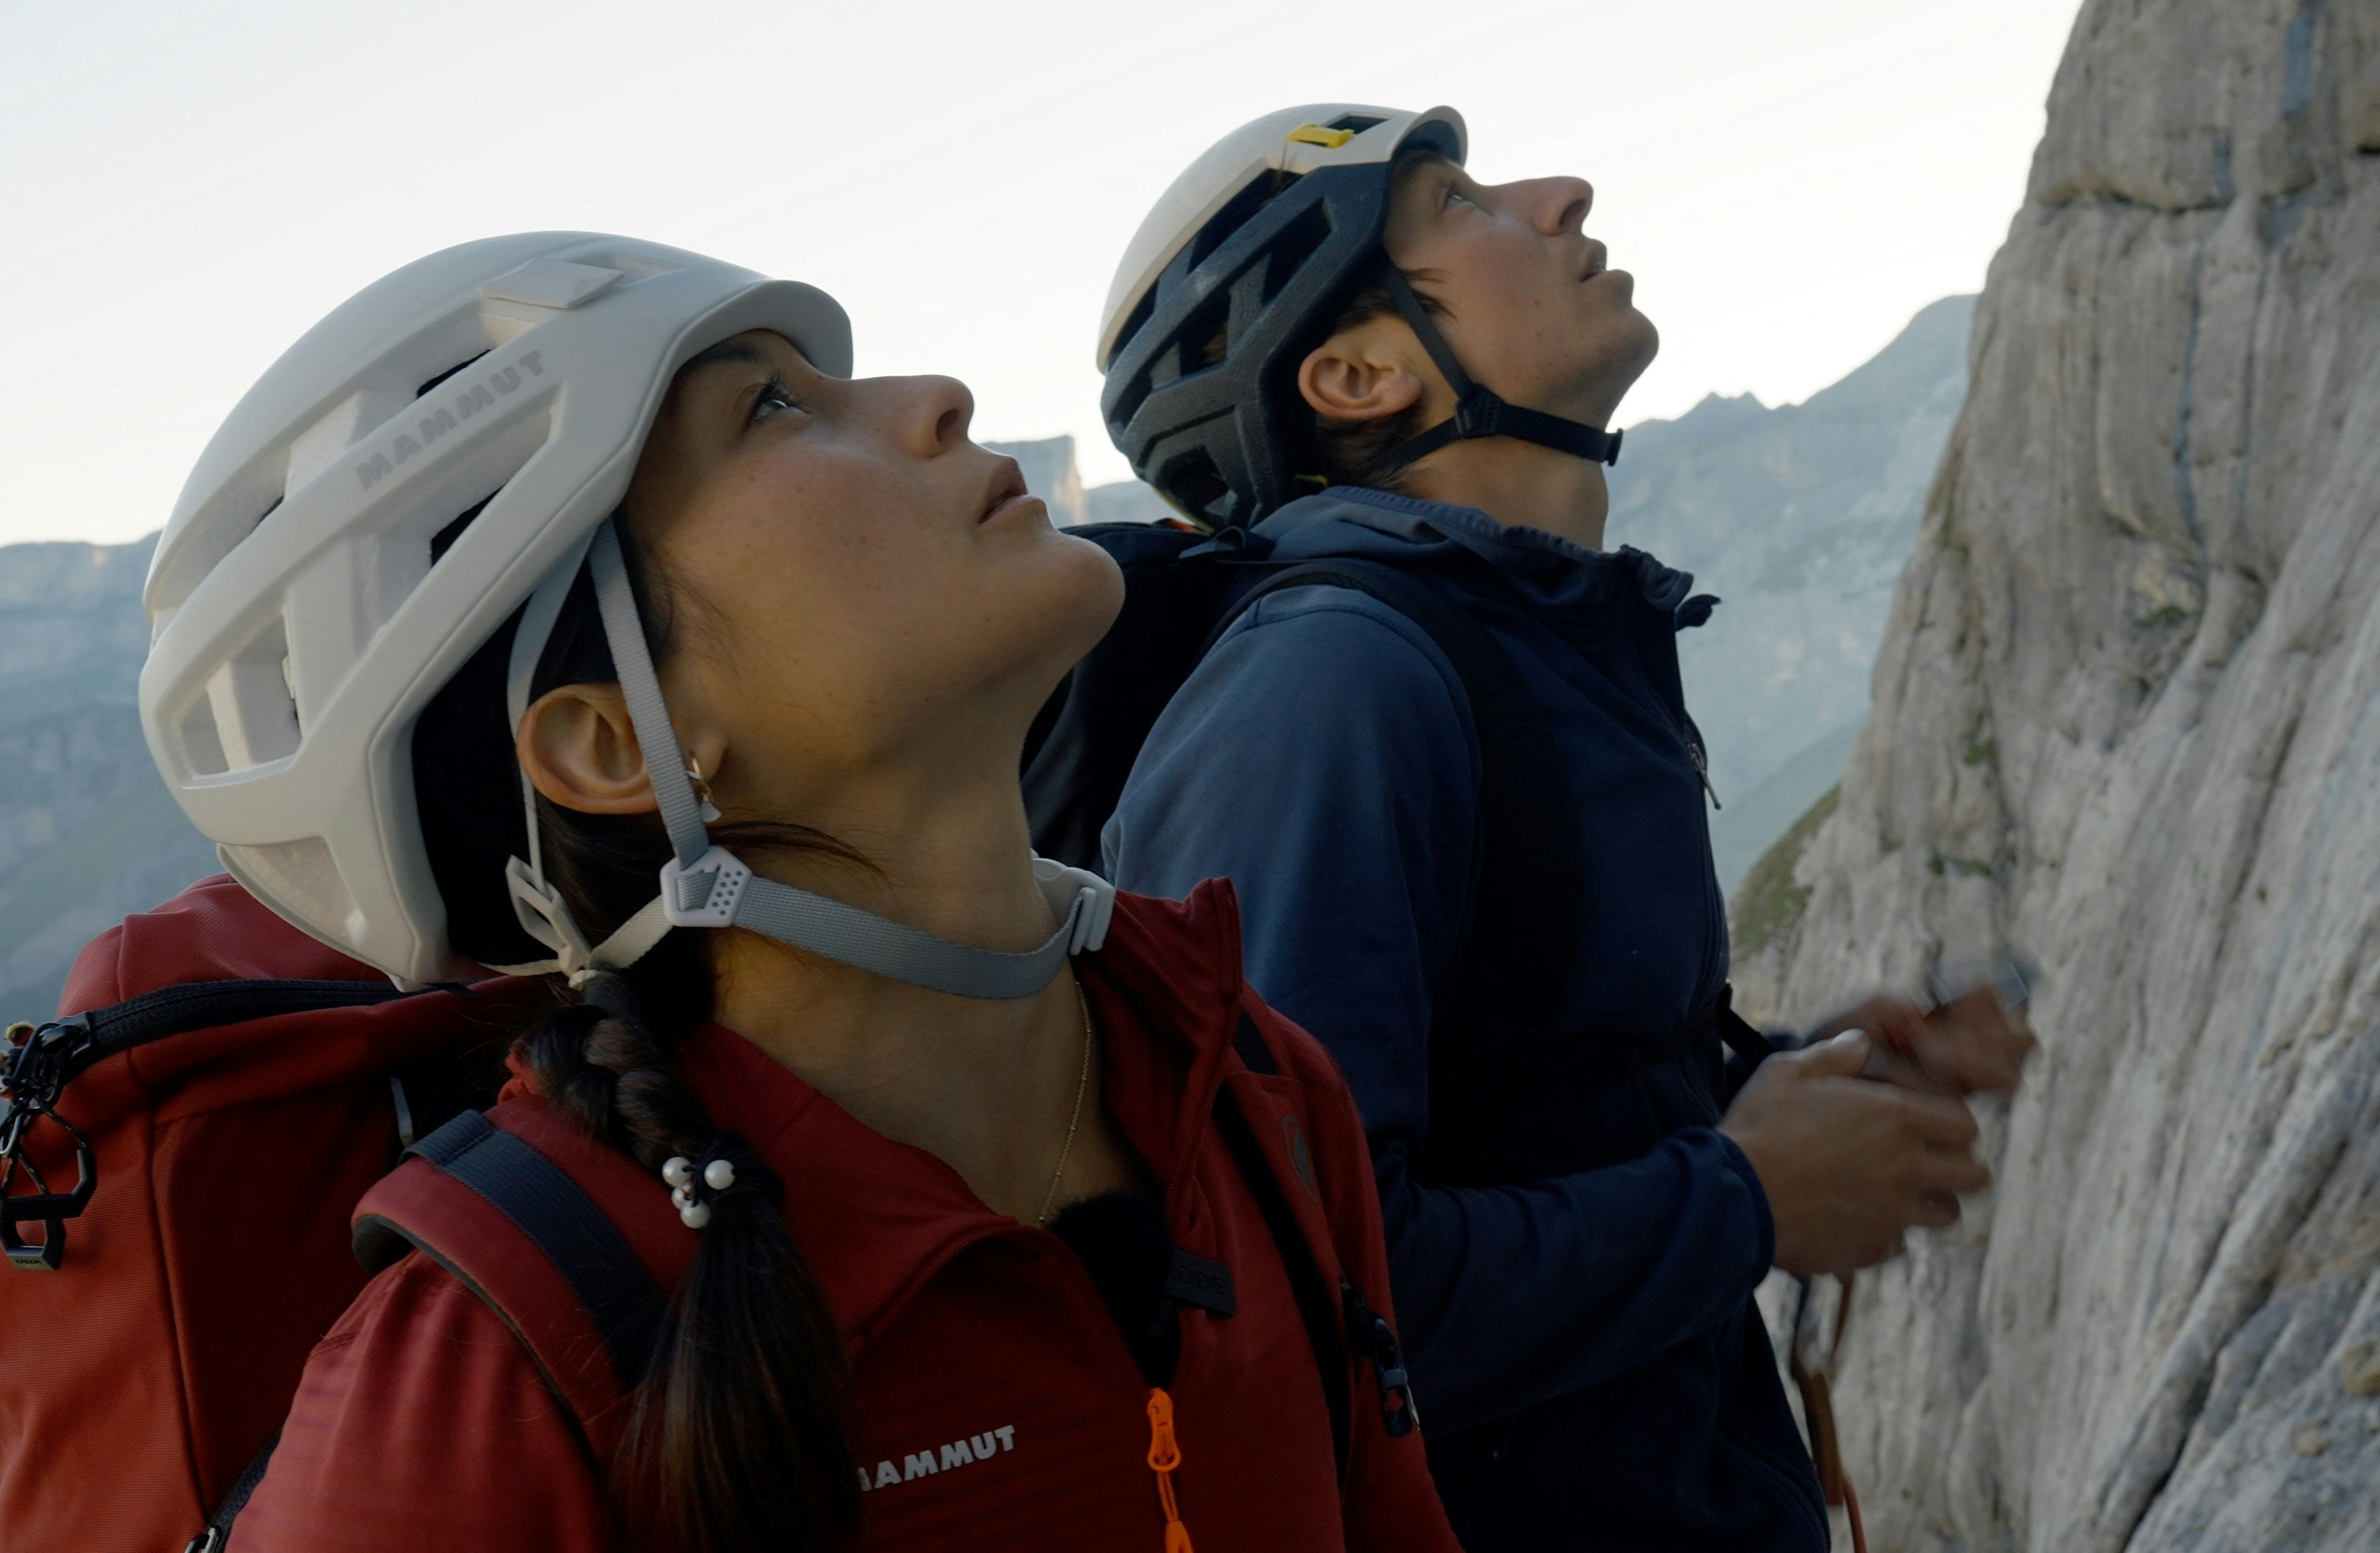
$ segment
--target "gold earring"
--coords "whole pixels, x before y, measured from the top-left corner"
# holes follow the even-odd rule
[[[722,816],[709,784],[702,772],[698,758],[689,756],[686,772],[693,784],[700,806],[699,813],[704,823],[716,823]]]

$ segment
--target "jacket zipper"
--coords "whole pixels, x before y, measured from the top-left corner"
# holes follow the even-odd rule
[[[1706,793],[1715,811],[1724,809],[1708,775],[1706,755],[1699,740],[1690,732],[1683,735],[1687,753]]]

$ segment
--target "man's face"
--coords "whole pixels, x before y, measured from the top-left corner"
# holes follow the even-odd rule
[[[1633,303],[1633,275],[1607,266],[1606,246],[1582,232],[1595,195],[1591,185],[1575,177],[1548,177],[1491,186],[1480,184],[1450,161],[1429,156],[1402,169],[1384,235],[1388,252],[1424,295],[1445,306],[1440,330],[1467,373],[1511,402],[1603,425],[1658,350],[1658,332]]]

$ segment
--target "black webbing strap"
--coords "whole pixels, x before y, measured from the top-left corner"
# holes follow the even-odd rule
[[[407,996],[388,982],[278,979],[249,979],[166,985],[108,1007],[86,1011],[39,1028],[35,1037],[67,1046],[56,1082],[67,1082],[98,1060],[164,1037],[280,1015],[377,1004]]]
[[[1333,1292],[1325,1279],[1279,1181],[1235,1097],[1227,1085],[1219,1091],[1214,1112],[1219,1132],[1254,1198],[1281,1256],[1312,1348],[1330,1417],[1334,1458],[1341,1485],[1345,1483],[1350,1451],[1350,1400],[1344,1339],[1338,1323]]]
[[[1378,268],[1382,280],[1397,308],[1430,356],[1457,398],[1455,416],[1373,459],[1361,472],[1366,482],[1409,464],[1456,440],[1502,436],[1531,442],[1594,462],[1617,464],[1623,434],[1512,404],[1472,379],[1459,362],[1405,275],[1383,251]]]
[[[1722,987],[1717,1000],[1716,1027],[1719,1037],[1744,1060],[1747,1070],[1755,1069],[1779,1049],[1765,1033],[1734,1012],[1731,1006],[1732,984]]]
[[[665,1308],[662,1291],[619,1230],[570,1176],[531,1145],[491,1123],[480,1111],[465,1111],[408,1150],[479,1193],[505,1216],[566,1279],[602,1338],[623,1390],[634,1389],[645,1373]]]
[[[264,1477],[281,1436],[277,1430],[248,1465],[201,1532],[186,1546],[185,1553],[221,1553],[228,1546],[233,1524]]]
[[[11,1025],[0,1048],[0,1253],[19,1270],[55,1270],[62,1266],[67,1244],[67,1221],[81,1216],[99,1183],[96,1157],[86,1138],[56,1109],[67,1085],[98,1061],[165,1037],[278,1015],[385,1002],[404,995],[389,983],[254,979],[171,984],[107,1007],[42,1024]],[[45,1119],[59,1127],[74,1143],[78,1180],[70,1191],[52,1191],[23,1151],[31,1130]],[[44,1226],[43,1240],[27,1242],[16,1227],[30,1222]],[[12,1190],[21,1169],[36,1189],[29,1194]]]

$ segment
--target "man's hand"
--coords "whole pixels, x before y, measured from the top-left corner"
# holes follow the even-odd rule
[[[1977,1094],[2003,1094],[2016,1089],[2024,1061],[2037,1044],[2033,1034],[2002,1004],[1997,990],[1985,984],[1930,1011],[1904,998],[1881,994],[1818,1027],[1814,1043],[1854,1028],[1874,1036],[1875,1051],[1865,1076],[1909,1089],[1957,1098]]]
[[[1978,1128],[1959,1100],[1869,1081],[1864,1076],[1877,1047],[1864,1033],[1849,1032],[1809,1048],[1767,1058],[1740,1094],[1718,1127],[1751,1160],[1768,1200],[1775,1227],[1775,1266],[1799,1277],[1845,1272],[1884,1261],[1898,1252],[1911,1225],[1947,1227],[1960,1217],[1958,1196],[1988,1186],[1991,1173],[1972,1152]]]

